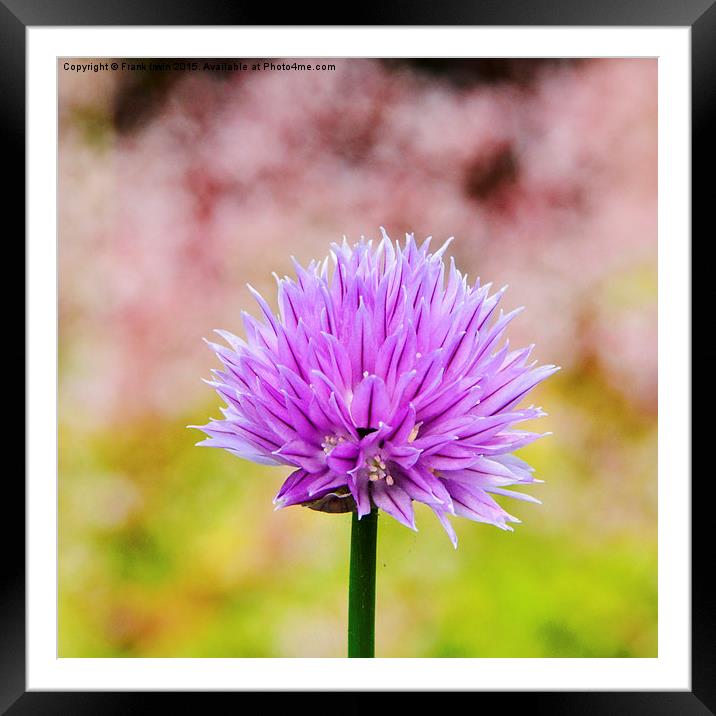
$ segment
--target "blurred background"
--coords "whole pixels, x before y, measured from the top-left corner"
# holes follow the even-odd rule
[[[440,243],[454,234],[451,250],[468,277],[510,286],[502,306],[528,308],[509,328],[511,345],[537,344],[535,358],[564,366],[530,398],[549,412],[537,425],[555,434],[519,452],[546,482],[530,490],[545,504],[511,503],[508,509],[524,521],[513,534],[463,520],[453,520],[461,542],[456,552],[429,510],[417,506],[418,534],[386,518],[380,523],[376,654],[387,657],[653,657],[657,655],[657,347],[657,60],[589,60],[330,60],[336,69],[321,71],[121,71],[78,74],[59,68],[59,350],[59,655],[63,657],[243,657],[344,656],[346,640],[346,601],[350,516],[317,513],[298,506],[274,513],[271,501],[288,471],[252,465],[221,451],[193,447],[202,435],[185,427],[219,415],[220,399],[201,380],[217,364],[202,340],[218,327],[241,334],[240,310],[256,312],[245,282],[273,296],[272,271],[291,274],[290,254],[302,261],[324,256],[331,241],[378,235],[380,224],[396,239],[411,231]]]

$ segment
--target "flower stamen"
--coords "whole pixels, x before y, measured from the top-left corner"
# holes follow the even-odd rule
[[[324,453],[328,456],[336,446],[344,441],[344,438],[338,436],[330,435],[326,435],[321,445]]]
[[[384,479],[388,486],[392,486],[394,483],[394,479],[387,470],[386,464],[380,455],[377,455],[367,460],[366,465],[368,472],[368,479],[373,482]]]
[[[415,425],[410,432],[406,442],[410,443],[414,442],[418,435],[420,428],[423,423],[421,422]]]

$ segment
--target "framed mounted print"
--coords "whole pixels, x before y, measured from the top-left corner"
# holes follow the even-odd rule
[[[698,477],[691,479],[691,218],[704,203],[704,188],[690,179],[712,156],[699,150],[714,95],[712,43],[716,12],[706,1],[668,9],[531,6],[525,16],[513,2],[487,12],[462,7],[381,17],[391,25],[262,25],[262,18],[211,3],[157,7],[4,2],[3,18],[8,156],[26,176],[27,338],[27,472],[9,488],[26,496],[26,582],[18,536],[10,542],[19,560],[7,595],[2,705],[11,714],[142,709],[135,692],[319,691],[478,691],[558,712],[712,713],[713,618],[699,568]]]

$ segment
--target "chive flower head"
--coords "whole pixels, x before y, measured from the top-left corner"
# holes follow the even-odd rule
[[[495,494],[538,503],[534,497],[509,489],[536,482],[531,466],[511,453],[542,436],[513,426],[546,414],[538,407],[518,407],[524,396],[559,368],[528,361],[533,346],[513,351],[502,339],[506,328],[521,309],[504,314],[496,309],[505,289],[491,293],[491,285],[470,284],[451,259],[448,265],[442,258],[450,242],[431,254],[429,238],[420,246],[410,234],[401,246],[382,231],[382,241],[334,244],[327,258],[304,267],[295,262],[296,278],[278,278],[278,316],[259,293],[249,287],[260,308],[260,319],[243,313],[245,339],[217,330],[228,346],[209,343],[224,366],[209,381],[225,402],[221,417],[200,428],[209,436],[198,445],[222,448],[251,462],[294,467],[273,501],[278,508],[301,504],[326,512],[357,511],[360,518],[376,507],[415,530],[414,501],[425,503],[439,518],[455,546],[458,540],[448,518],[455,515],[511,530],[510,523],[519,522],[494,499]]]

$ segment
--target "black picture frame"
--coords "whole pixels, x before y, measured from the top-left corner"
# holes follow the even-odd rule
[[[502,0],[498,2],[472,2],[445,0],[440,3],[422,1],[404,5],[384,4],[373,10],[363,5],[354,8],[352,23],[345,23],[329,8],[295,4],[281,11],[282,25],[392,25],[682,26],[691,28],[692,145],[698,150],[692,152],[692,222],[703,234],[709,224],[713,226],[712,185],[706,178],[716,158],[708,138],[714,124],[716,101],[716,0],[680,0],[676,2],[637,0],[603,0],[591,3],[562,0]],[[6,247],[11,247],[25,227],[24,201],[25,189],[25,35],[27,26],[156,25],[265,25],[276,16],[275,7],[218,0],[121,0],[0,0],[0,90],[3,154],[6,163],[5,204],[19,224],[17,234],[8,231]],[[486,709],[485,699],[499,698],[499,708],[522,708],[554,714],[716,714],[716,599],[709,585],[711,535],[707,534],[708,487],[712,478],[708,473],[692,482],[692,691],[481,693],[474,707]],[[80,714],[141,712],[156,709],[159,700],[178,695],[185,706],[199,705],[198,698],[217,697],[215,693],[49,692],[26,692],[25,677],[25,558],[18,535],[23,532],[25,492],[23,484],[13,471],[5,471],[3,497],[6,517],[0,521],[5,538],[0,603],[0,712],[18,716],[26,714]],[[692,306],[708,306],[713,295],[712,282],[692,282]],[[348,702],[336,695],[336,706],[361,708],[371,694],[358,694]],[[714,392],[712,384],[698,397],[707,403]],[[698,355],[716,359],[714,348],[706,346]],[[707,318],[708,333],[712,332],[713,318]],[[331,701],[322,699],[320,706],[330,708]],[[10,313],[15,313],[14,304],[7,304]]]

